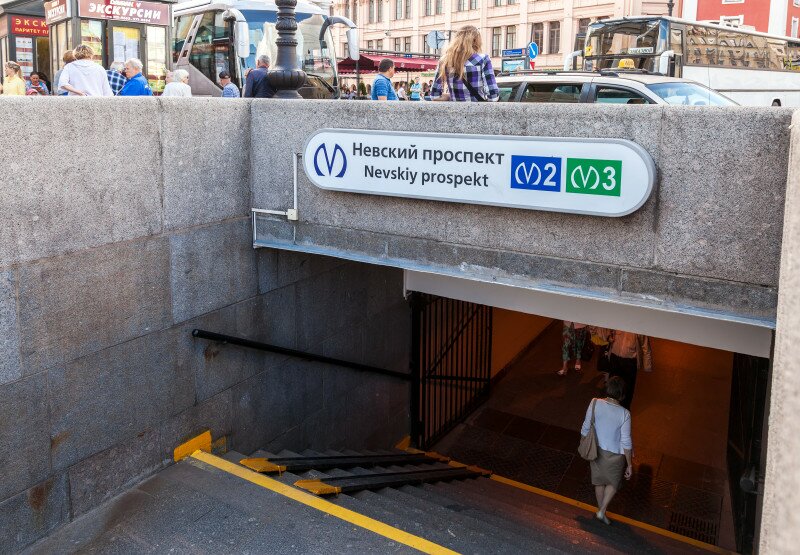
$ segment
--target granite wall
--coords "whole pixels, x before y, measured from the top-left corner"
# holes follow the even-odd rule
[[[171,462],[173,448],[188,437],[210,427],[214,438],[225,437],[228,448],[247,453],[257,450],[389,447],[408,433],[408,382],[192,338],[191,329],[200,328],[407,372],[411,314],[402,294],[402,271],[307,254],[253,249],[250,219],[250,103],[216,99],[180,101],[145,99],[58,99],[36,102],[26,98],[5,100],[0,147],[6,167],[0,181],[0,410],[0,552],[14,552]],[[39,121],[49,130],[46,134],[13,132]]]

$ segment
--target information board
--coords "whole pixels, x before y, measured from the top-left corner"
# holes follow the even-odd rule
[[[323,189],[346,192],[415,198],[602,216],[618,217],[632,213],[644,204],[654,187],[655,167],[653,160],[643,148],[632,141],[610,138],[555,138],[374,131],[342,129],[322,129],[313,134],[305,144],[303,160],[305,172],[313,184]]]

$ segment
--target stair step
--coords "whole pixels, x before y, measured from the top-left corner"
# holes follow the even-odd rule
[[[310,470],[326,470],[335,468],[344,469],[355,466],[402,465],[431,463],[440,462],[423,454],[398,453],[394,454],[362,454],[356,455],[331,455],[309,456],[282,456],[265,458],[255,457],[246,460],[245,465],[259,472],[269,473],[286,471],[299,472]]]
[[[475,478],[481,476],[480,472],[466,468],[459,468],[449,467],[435,470],[392,471],[360,476],[306,480],[298,481],[295,485],[319,495],[324,495],[353,492],[368,489],[379,489],[385,487],[397,487],[408,484],[418,484],[448,480]]]

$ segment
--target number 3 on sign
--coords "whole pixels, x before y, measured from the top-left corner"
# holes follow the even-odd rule
[[[607,160],[567,158],[567,172],[566,193],[591,194],[609,196],[621,196],[621,176],[622,162],[618,160]]]

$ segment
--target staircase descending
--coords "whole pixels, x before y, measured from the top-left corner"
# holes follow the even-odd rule
[[[275,453],[258,451],[246,457],[232,451],[225,455],[226,460],[264,471],[281,483],[324,495],[328,501],[461,553],[505,553],[512,554],[545,552],[648,553],[703,552],[700,548],[620,523],[607,526],[596,520],[591,512],[489,479],[487,471],[451,462],[434,454],[412,454],[396,451],[318,451],[306,450],[301,453],[286,451]]]

